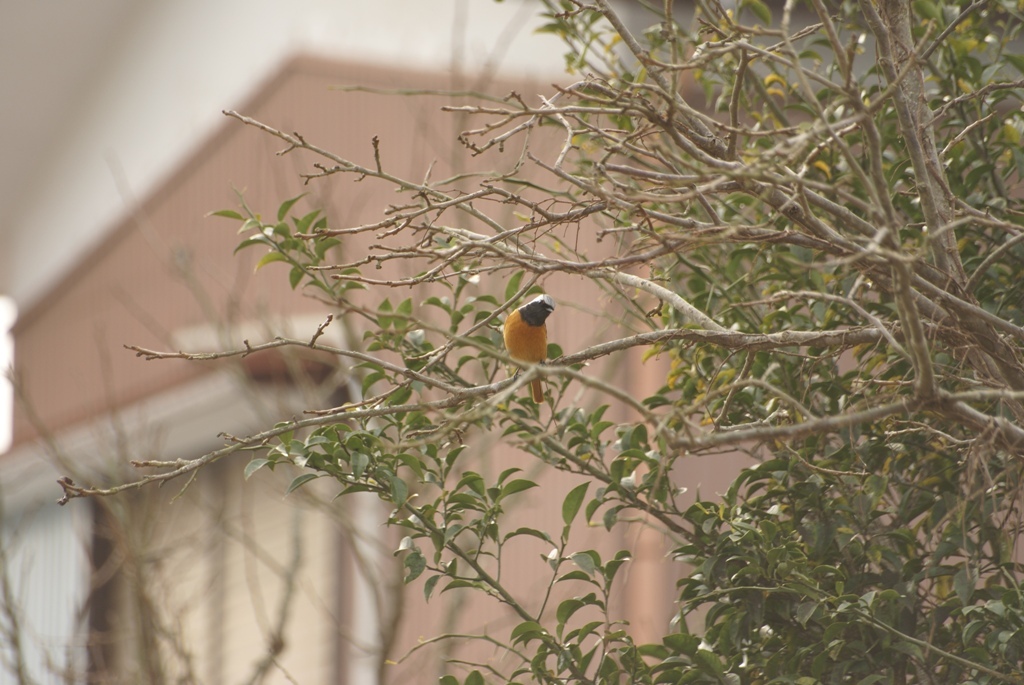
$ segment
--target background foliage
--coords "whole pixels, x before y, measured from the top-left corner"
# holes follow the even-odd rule
[[[245,474],[289,462],[305,469],[289,490],[318,477],[336,480],[341,496],[369,490],[391,505],[407,581],[421,583],[428,599],[456,587],[487,594],[516,611],[520,621],[509,634],[486,636],[507,648],[505,666],[454,669],[444,683],[516,682],[757,683],[983,683],[1024,681],[1024,608],[1019,551],[1024,382],[1021,273],[1024,269],[1021,6],[1017,0],[788,2],[698,0],[683,17],[670,2],[620,14],[609,2],[545,1],[549,32],[567,44],[566,69],[575,81],[534,102],[521,95],[450,108],[474,122],[462,136],[468,156],[501,147],[510,168],[425,182],[393,177],[380,162],[369,168],[241,114],[228,114],[323,160],[309,174],[315,184],[341,174],[387,182],[405,195],[374,224],[336,227],[288,199],[269,222],[247,208],[218,213],[240,223],[244,247],[266,251],[259,264],[287,263],[290,287],[307,289],[367,332],[347,350],[308,340],[277,340],[265,346],[302,345],[328,350],[359,370],[362,398],[256,434],[156,477],[172,478],[239,450],[255,450]],[[559,273],[586,277],[603,291],[608,311],[622,312],[619,338],[569,354],[552,344],[549,363],[507,380],[499,326],[505,314]],[[656,643],[642,645],[609,608],[630,555],[574,549],[570,535],[587,523],[611,529],[637,514],[672,537],[680,570],[676,619]],[[561,520],[546,530],[517,527],[504,514],[507,503],[538,484],[511,467],[492,481],[464,466],[467,432],[491,430],[541,462],[584,479],[562,501]],[[684,504],[678,474],[688,461],[731,451],[745,452],[760,462],[740,474],[724,497]],[[634,349],[668,363],[663,388],[641,399],[588,372],[587,362]],[[548,595],[517,597],[500,578],[509,542],[526,535],[551,547]],[[379,237],[371,254],[339,263],[330,249],[364,232]],[[524,398],[524,382],[543,376],[549,396],[539,408]],[[534,145],[542,127],[554,128],[560,147]],[[83,488],[64,484],[69,497],[118,492]],[[550,601],[555,586],[571,588],[568,600]],[[150,357],[210,357],[142,350]]]

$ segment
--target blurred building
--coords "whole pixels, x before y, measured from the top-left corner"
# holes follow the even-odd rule
[[[423,605],[421,583],[404,589],[391,554],[397,541],[382,527],[376,501],[332,503],[334,491],[322,482],[284,499],[283,490],[294,473],[263,473],[243,481],[243,454],[205,468],[185,490],[186,481],[57,507],[59,475],[92,485],[120,483],[140,473],[128,462],[196,457],[224,445],[225,435],[245,435],[314,407],[334,405],[346,397],[348,373],[335,359],[268,352],[209,365],[139,359],[122,345],[197,351],[232,348],[282,335],[309,337],[329,311],[322,303],[289,291],[273,264],[253,274],[254,254],[235,257],[236,227],[207,213],[238,206],[239,192],[255,211],[271,216],[280,201],[306,191],[301,207],[322,209],[334,227],[374,221],[395,196],[388,186],[341,179],[304,186],[299,174],[312,168],[309,155],[276,156],[283,144],[219,113],[233,108],[369,165],[376,135],[389,171],[414,179],[461,164],[456,135],[466,123],[438,108],[450,98],[386,94],[398,90],[546,93],[562,64],[558,42],[533,35],[535,3],[468,0],[267,3],[148,3],[112,0],[76,5],[1,1],[0,56],[5,87],[0,143],[11,155],[0,169],[0,205],[8,208],[0,234],[0,292],[14,297],[20,313],[14,331],[18,392],[12,450],[0,457],[3,605],[0,609],[0,682],[276,682],[324,683],[427,682],[441,673],[441,661],[464,647],[449,641],[418,650],[419,641],[443,633],[487,630],[514,620],[499,610],[447,600]],[[659,540],[625,528],[616,543],[636,553],[622,613],[641,631],[662,630],[672,615],[673,578]],[[567,350],[598,342],[608,331],[594,327],[596,296],[582,279],[545,283],[578,307],[559,309],[551,334]],[[475,436],[482,469],[496,475],[510,463],[535,468],[500,445],[498,436]],[[511,582],[524,590],[532,587],[542,548],[525,549]],[[523,525],[557,515],[558,503],[522,498]],[[637,360],[629,381],[639,394],[659,380]],[[562,494],[574,483],[549,473],[545,482]],[[348,322],[338,321],[327,330],[341,344]],[[694,471],[694,481],[712,484],[716,475]],[[619,368],[609,363],[599,371],[618,378]],[[399,663],[380,668],[382,654]],[[358,252],[358,238],[340,248]]]

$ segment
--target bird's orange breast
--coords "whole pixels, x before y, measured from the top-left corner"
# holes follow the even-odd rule
[[[515,310],[507,318],[504,325],[503,334],[505,345],[509,356],[516,360],[535,363],[545,361],[547,350],[547,336],[546,325],[532,326],[526,323],[522,318],[519,311]]]

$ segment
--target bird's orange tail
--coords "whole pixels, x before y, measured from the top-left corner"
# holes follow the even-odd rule
[[[541,381],[538,379],[534,379],[531,383],[532,398],[535,403],[539,404],[543,402],[543,390]]]

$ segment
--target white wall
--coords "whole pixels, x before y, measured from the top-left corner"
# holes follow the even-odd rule
[[[13,393],[13,389],[9,381],[7,374],[11,366],[13,354],[13,342],[9,332],[16,315],[16,309],[12,299],[0,295],[0,454],[6,452],[11,443],[11,424]]]
[[[72,513],[54,506],[42,506],[21,513],[16,519],[8,515],[0,516],[0,545],[5,546],[2,560],[7,563],[0,569],[9,585],[15,604],[12,608],[18,615],[23,667],[31,682],[46,685],[66,682],[60,674],[67,671],[82,673],[85,663],[85,650],[75,635],[80,635],[78,610],[83,604],[89,567],[82,544],[82,531],[88,527],[88,508],[82,507]],[[0,666],[0,683],[18,682],[10,666],[14,660],[10,641],[5,639],[0,644],[6,666]],[[5,503],[0,494],[0,507]]]

